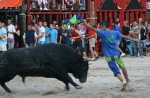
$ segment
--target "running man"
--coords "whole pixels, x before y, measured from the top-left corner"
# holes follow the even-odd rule
[[[117,40],[121,40],[123,38],[136,41],[140,41],[139,40],[131,38],[127,36],[122,35],[122,34],[117,31],[109,30],[109,23],[106,21],[104,21],[100,23],[101,27],[101,30],[98,30],[94,28],[88,24],[87,25],[86,21],[83,21],[83,22],[87,28],[88,28],[92,30],[98,34],[98,35],[101,39],[101,40],[103,47],[103,51],[107,62],[110,68],[114,74],[114,76],[118,77],[118,79],[122,82],[123,86],[123,89],[122,87],[121,91],[125,91],[126,89],[126,85],[131,81],[128,78],[127,70],[126,70],[124,61],[123,60],[117,47],[116,46],[116,42]],[[124,76],[126,80],[126,83],[123,79],[120,72],[118,67],[117,64],[119,65],[119,66],[122,70]]]

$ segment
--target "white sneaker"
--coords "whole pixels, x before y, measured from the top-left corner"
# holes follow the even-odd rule
[[[143,58],[143,55],[139,56],[142,58]]]
[[[123,89],[122,87],[121,91],[126,91],[126,87],[127,83],[124,81],[122,83],[123,85]]]
[[[48,10],[50,9],[44,8],[44,10]]]
[[[122,57],[126,55],[127,54],[123,53],[121,55]]]
[[[91,58],[92,62],[93,61],[97,60],[95,58]]]
[[[131,81],[131,79],[128,79],[128,81],[127,85],[130,85]]]
[[[40,10],[43,10],[41,7]]]

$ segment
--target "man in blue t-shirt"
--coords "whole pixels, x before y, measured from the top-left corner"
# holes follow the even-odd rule
[[[45,21],[44,20],[43,25],[45,29],[45,43],[50,43],[50,39],[48,35],[49,35],[50,31],[50,29],[51,28],[47,27],[47,22]]]
[[[50,39],[50,43],[57,43],[58,32],[55,28],[54,30],[54,25],[52,24],[50,24],[50,29],[49,33]]]
[[[0,51],[7,51],[7,46],[6,48],[7,40],[7,34],[6,30],[3,26],[2,23],[4,23],[0,21]]]
[[[126,89],[126,84],[129,83],[130,80],[128,78],[127,70],[126,70],[124,62],[122,59],[122,56],[121,58],[120,53],[116,45],[117,40],[121,40],[123,38],[136,41],[140,41],[135,39],[134,39],[127,36],[122,35],[120,32],[112,30],[109,30],[109,22],[105,21],[103,21],[100,23],[101,27],[101,30],[98,30],[94,28],[88,24],[87,25],[86,21],[83,21],[83,22],[87,28],[88,28],[94,31],[95,33],[96,31],[98,35],[101,39],[103,51],[107,62],[110,68],[113,72],[116,77],[118,77],[118,78],[123,84],[123,89],[122,87],[121,91],[125,91]],[[120,72],[118,67],[117,64],[119,65],[119,66],[122,70],[124,76],[126,80],[126,83],[123,79]]]

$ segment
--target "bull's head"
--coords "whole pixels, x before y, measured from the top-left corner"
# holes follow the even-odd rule
[[[89,70],[88,60],[86,59],[87,60],[84,59],[79,62],[78,63],[75,67],[74,73],[73,74],[75,78],[78,78],[81,83],[82,83],[86,82],[87,78],[88,68]]]

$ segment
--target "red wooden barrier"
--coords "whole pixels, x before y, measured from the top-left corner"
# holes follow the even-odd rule
[[[97,17],[97,20],[95,20],[96,25],[102,21],[103,20],[105,20],[109,21],[111,26],[113,25],[113,21],[116,21],[117,18],[121,19],[120,20],[120,24],[121,28],[123,26],[123,22],[126,20],[128,20],[129,24],[134,20],[139,20],[137,19],[141,18],[144,20],[142,21],[147,21],[147,11],[146,6],[147,0],[139,0],[141,5],[143,6],[143,9],[135,9],[125,10],[125,9],[130,1],[131,0],[115,0],[117,4],[116,6],[118,6],[122,9],[118,10],[99,10],[99,7],[102,5],[99,5],[103,3],[101,2],[106,0],[94,0],[95,4],[94,7],[95,13],[95,17]],[[97,43],[96,45],[96,49],[99,54],[102,54],[102,51],[98,51],[98,50],[102,50],[102,48],[101,43]]]

